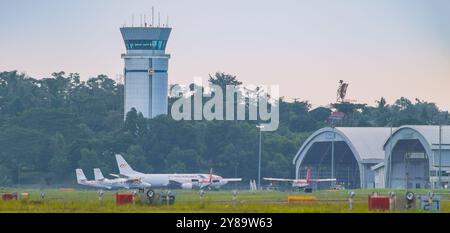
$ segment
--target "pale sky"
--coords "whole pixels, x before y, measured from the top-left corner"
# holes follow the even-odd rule
[[[18,70],[36,78],[48,77],[54,71],[79,72],[83,79],[105,73],[114,79],[123,72],[123,62],[119,56],[126,51],[118,28],[125,24],[130,25],[133,13],[135,26],[139,24],[141,15],[146,14],[149,20],[153,5],[165,23],[167,13],[173,30],[166,51],[171,54],[169,74],[169,83],[187,84],[193,82],[195,76],[207,78],[208,74],[221,71],[237,75],[245,84],[266,85],[279,84],[281,95],[310,101],[314,106],[327,105],[335,100],[338,80],[342,79],[350,83],[348,97],[372,105],[381,97],[386,97],[389,103],[402,96],[413,99],[418,98],[437,103],[442,109],[450,110],[450,0],[322,0],[307,1],[291,0],[228,0],[224,1],[200,0],[125,0],[0,0],[0,71]]]

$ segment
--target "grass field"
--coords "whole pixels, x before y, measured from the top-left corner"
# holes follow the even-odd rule
[[[0,189],[0,193],[9,192],[15,192],[19,193],[26,192],[30,194],[29,200],[7,201],[0,200],[0,212],[49,213],[152,213],[193,213],[197,212],[204,213],[364,213],[369,212],[367,201],[368,195],[375,191],[385,196],[390,190],[355,190],[356,194],[353,209],[349,211],[349,205],[347,201],[348,190],[336,191],[317,191],[311,194],[273,191],[262,191],[255,193],[241,190],[237,196],[237,202],[233,204],[231,191],[209,191],[200,199],[198,191],[184,190],[175,190],[176,200],[174,205],[151,206],[139,203],[124,205],[115,205],[115,191],[106,191],[101,201],[95,190],[73,190],[65,191],[57,189]],[[435,193],[441,196],[441,212],[450,212],[450,191],[436,190]],[[315,196],[318,200],[309,202],[287,203],[288,196]],[[396,190],[398,199],[404,198],[405,190]],[[426,194],[429,190],[411,190],[417,194]],[[400,210],[392,212],[425,212],[417,210]],[[45,192],[45,198],[41,199],[40,193]]]

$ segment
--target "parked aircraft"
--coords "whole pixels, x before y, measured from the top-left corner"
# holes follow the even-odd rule
[[[104,189],[110,189],[113,187],[106,185],[105,185],[98,181],[92,180],[87,180],[87,179],[82,169],[76,169],[77,183],[81,185],[97,188]]]
[[[313,179],[312,176],[312,172],[311,168],[308,168],[307,170],[306,179],[292,179],[272,178],[263,178],[264,180],[271,181],[287,182],[291,182],[292,183],[292,187],[296,189],[301,189],[309,187],[312,183],[337,181],[333,178],[321,179]]]
[[[132,179],[140,179],[144,182],[150,184],[152,188],[164,187],[172,187],[186,189],[193,189],[197,188],[201,189],[208,188],[219,188],[228,183],[233,182],[242,181],[242,178],[224,178],[220,176],[212,174],[212,168],[209,174],[149,174],[138,172],[132,169],[122,156],[120,154],[116,155],[116,159],[120,174],[114,176]]]
[[[213,174],[213,170],[211,167],[210,171],[209,176],[207,181],[202,184],[205,186],[211,188],[219,189],[221,187],[229,183],[230,182],[241,182],[242,180],[242,178],[224,178],[220,176],[214,175]]]

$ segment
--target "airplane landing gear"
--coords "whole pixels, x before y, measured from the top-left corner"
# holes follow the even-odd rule
[[[150,204],[154,204],[154,203],[157,198],[156,194],[155,196],[155,191],[151,189],[146,189],[148,190],[144,190],[145,198],[147,203]]]
[[[146,193],[147,198],[152,199],[153,199],[155,193],[154,192],[152,189],[149,189]]]
[[[174,204],[175,200],[175,196],[172,192],[168,191],[165,191],[157,192],[152,189],[146,189],[144,190],[139,190],[140,198],[142,203],[145,203],[151,205],[156,205],[167,204],[171,205]]]

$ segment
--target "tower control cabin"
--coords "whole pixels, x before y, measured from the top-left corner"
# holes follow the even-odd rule
[[[126,54],[122,54],[125,64],[124,74],[125,90],[124,117],[133,108],[142,113],[145,118],[152,118],[162,114],[167,114],[168,108],[168,62],[170,55],[165,53],[167,42],[171,32],[171,28],[165,27],[124,27],[120,29],[126,48]]]

